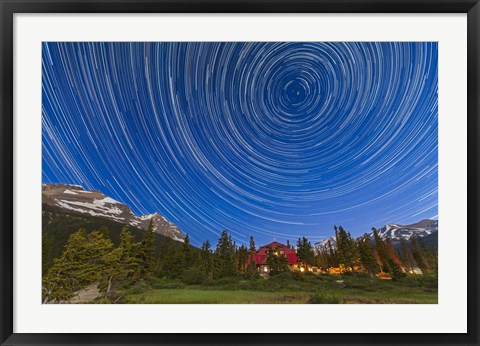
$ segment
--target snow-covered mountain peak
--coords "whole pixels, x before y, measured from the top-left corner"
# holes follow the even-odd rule
[[[414,224],[406,225],[402,225],[394,223],[385,225],[377,230],[379,236],[383,239],[390,239],[393,244],[400,243],[401,240],[408,240],[414,236],[421,238],[425,237],[433,233],[438,232],[438,220],[425,219]],[[328,248],[328,240],[333,247],[337,246],[335,236],[332,236],[314,244],[315,251]],[[373,232],[367,233],[368,237],[373,240],[374,239]]]
[[[156,212],[155,213],[143,215],[139,217],[143,220],[159,219],[165,219],[160,213]]]

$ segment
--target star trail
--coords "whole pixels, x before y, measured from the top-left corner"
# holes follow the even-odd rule
[[[42,179],[44,183],[71,183],[98,190],[128,205],[138,214],[159,212],[189,235],[195,246],[208,239],[215,244],[221,231],[226,228],[238,243],[246,243],[252,234],[259,245],[275,240],[293,242],[303,235],[316,242],[332,234],[333,224],[342,225],[355,236],[388,223],[411,223],[427,218],[436,218],[438,213],[438,116],[437,43],[411,42],[164,42],[52,43],[42,45]]]

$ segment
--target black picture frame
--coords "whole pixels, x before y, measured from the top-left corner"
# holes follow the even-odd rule
[[[0,182],[1,198],[0,204],[1,240],[0,266],[1,272],[1,305],[0,340],[3,345],[178,345],[211,344],[240,345],[280,344],[303,345],[312,344],[333,345],[350,344],[365,345],[369,344],[454,345],[479,345],[479,256],[478,217],[480,213],[478,204],[479,188],[479,146],[480,64],[479,53],[480,49],[479,32],[480,5],[478,0],[275,0],[130,0],[90,0],[78,1],[54,0],[22,1],[0,0],[1,22],[1,76],[0,80],[1,100]],[[13,18],[15,13],[343,13],[467,13],[468,71],[468,139],[468,312],[468,332],[464,334],[432,334],[428,333],[412,334],[335,334],[331,333],[311,334],[156,334],[26,334],[13,332],[13,228],[13,201],[15,197],[13,190],[14,173],[13,168],[14,153],[13,140]]]

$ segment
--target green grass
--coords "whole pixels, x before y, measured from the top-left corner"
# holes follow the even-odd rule
[[[301,304],[309,303],[320,304],[436,304],[438,300],[438,292],[431,279],[427,277],[411,277],[398,282],[392,281],[384,281],[377,278],[349,276],[343,276],[285,275],[250,281],[239,278],[228,278],[210,282],[200,285],[183,285],[177,280],[157,279],[140,288],[135,287],[127,291],[123,303],[165,304],[284,304],[288,303]]]
[[[240,290],[231,291],[225,290],[180,289],[162,289],[148,291],[143,293],[130,295],[126,298],[125,303],[136,304],[142,303],[145,304],[272,304],[279,303],[283,304],[292,303],[305,303],[309,300],[309,295],[305,293],[287,292],[256,292]]]

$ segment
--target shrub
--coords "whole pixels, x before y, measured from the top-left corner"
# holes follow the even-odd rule
[[[387,291],[392,289],[392,283],[383,281],[377,278],[345,276],[343,279],[343,287],[347,289],[355,289],[372,292],[383,291]]]
[[[99,299],[95,299],[92,303],[97,304],[113,304],[114,302],[107,298],[97,298]]]
[[[130,289],[126,292],[129,294],[139,294],[144,292],[144,289],[143,289],[139,287],[134,287]]]
[[[408,275],[404,278],[403,282],[406,286],[411,287],[423,287],[431,289],[437,289],[438,287],[438,281],[436,277],[435,276],[425,275]]]
[[[310,298],[308,302],[310,304],[339,304],[341,303],[341,299],[332,293],[327,294],[323,292],[318,292],[310,296]]]
[[[303,291],[304,285],[300,282],[294,279],[291,273],[282,273],[275,276],[271,277],[266,280],[260,280],[256,282],[256,287],[255,289],[263,291],[273,292],[278,291]]]
[[[309,283],[316,283],[319,281],[317,275],[316,275],[311,272],[303,272],[305,273],[301,273],[301,281]]]
[[[198,284],[202,284],[208,281],[208,278],[206,274],[202,271],[196,268],[191,268],[187,269],[183,274],[181,278],[181,279],[185,284],[194,285]]]
[[[175,279],[159,278],[157,279],[151,280],[149,283],[151,287],[151,288],[158,289],[168,289],[183,288],[184,286],[183,282],[180,282],[182,281]]]
[[[271,277],[270,280],[281,281],[289,281],[293,279],[292,273],[290,272],[281,272],[276,275]]]
[[[291,278],[294,280],[301,281],[303,280],[303,274],[301,272],[297,271],[293,271],[289,273]]]
[[[317,277],[319,281],[334,282],[338,280],[339,280],[339,276],[335,275],[325,274],[321,274]]]
[[[139,282],[132,279],[128,279],[123,282],[121,286],[122,289],[129,289],[137,286]],[[141,282],[143,282],[144,281],[139,281]]]
[[[398,281],[404,278],[406,275],[402,270],[400,266],[392,259],[389,262],[390,269],[390,273],[393,281]]]
[[[206,282],[205,285],[217,287],[220,287],[228,289],[234,289],[238,286],[240,279],[239,277],[226,277]]]
[[[130,294],[138,294],[143,292],[146,290],[150,289],[150,285],[146,282],[142,280],[143,281],[138,281],[134,284],[124,287],[125,291],[125,293]]]

